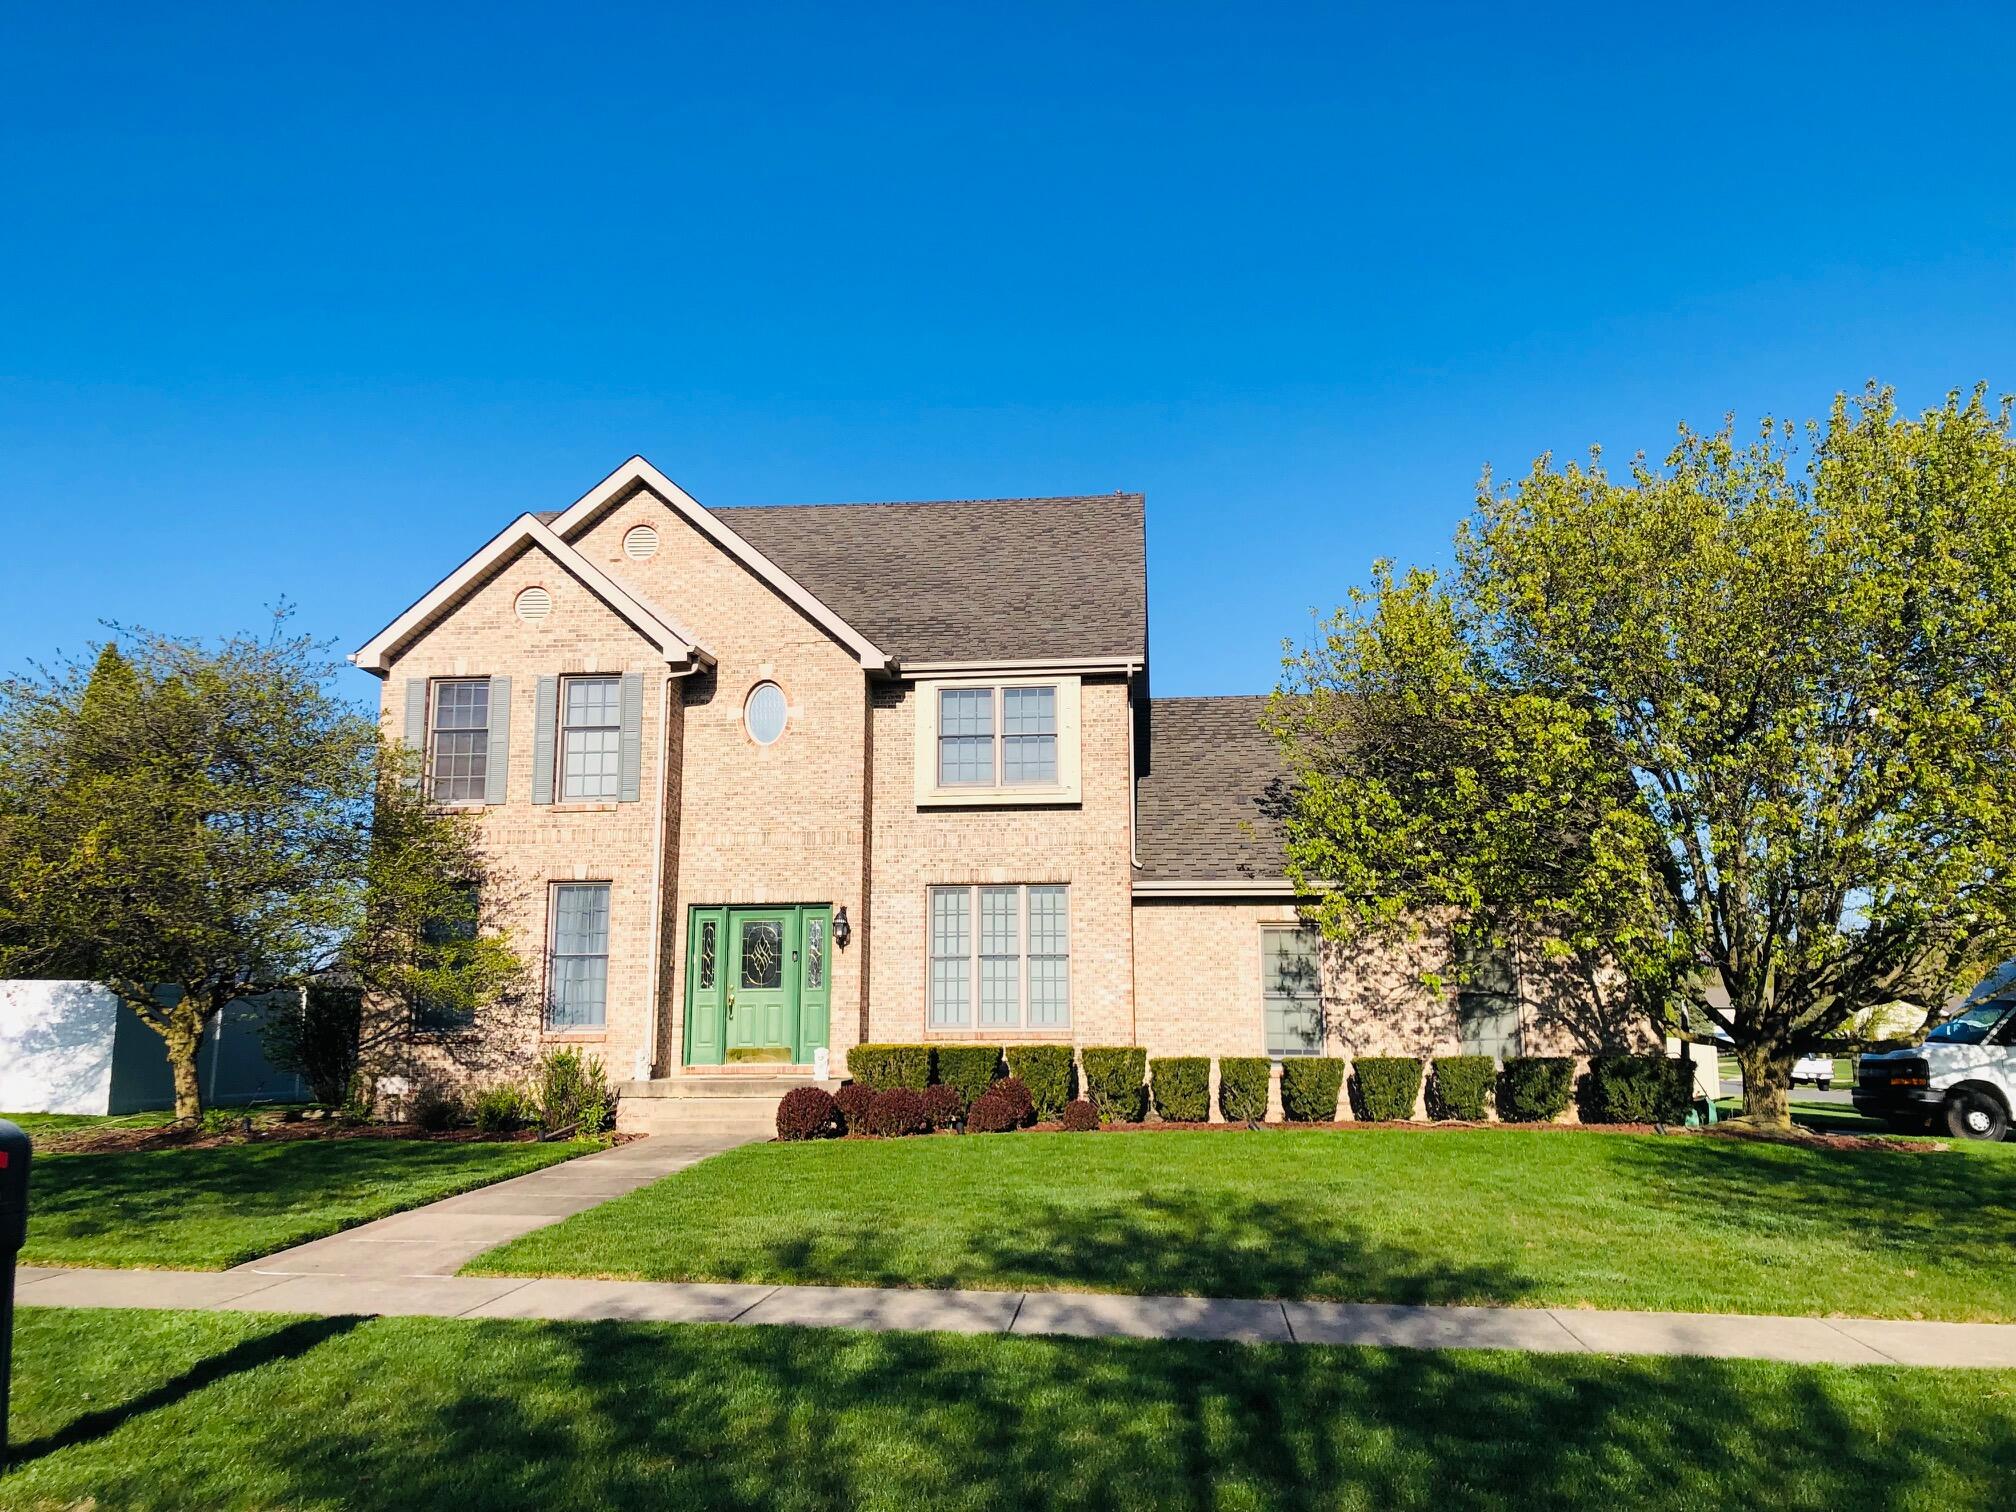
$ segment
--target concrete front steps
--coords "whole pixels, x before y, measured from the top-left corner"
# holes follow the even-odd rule
[[[836,1079],[821,1081],[813,1076],[811,1067],[763,1066],[710,1068],[662,1078],[618,1083],[617,1127],[622,1131],[656,1135],[735,1136],[753,1139],[774,1137],[777,1106],[788,1091],[801,1086],[819,1086],[833,1092],[842,1084]]]

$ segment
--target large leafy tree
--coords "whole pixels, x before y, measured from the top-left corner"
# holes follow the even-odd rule
[[[1330,936],[1406,932],[1440,912],[1471,932],[1539,938],[1552,953],[1596,965],[1662,1026],[1689,1007],[1733,1036],[1751,1118],[1784,1123],[1791,1062],[1871,1008],[1905,1001],[1932,1015],[1985,963],[2016,950],[2016,459],[2008,406],[1958,394],[1914,419],[1874,386],[1803,431],[1768,422],[1754,441],[1684,429],[1663,468],[1638,459],[1625,476],[1544,459],[1509,489],[1485,479],[1448,573],[1379,571],[1289,662],[1269,716],[1296,778],[1287,812],[1291,874],[1319,895],[1312,914]]]
[[[474,927],[482,860],[472,819],[431,809],[408,767],[412,756],[382,742],[375,722],[331,693],[335,668],[324,645],[288,631],[284,612],[268,634],[231,636],[217,645],[130,631],[91,660],[0,681],[0,976],[74,977],[103,983],[164,1039],[181,1119],[201,1111],[197,1056],[203,1034],[230,1001],[337,975],[392,1003],[426,1000],[471,1009],[516,979],[509,941]]]

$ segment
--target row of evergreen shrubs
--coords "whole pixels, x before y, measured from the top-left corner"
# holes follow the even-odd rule
[[[1354,1117],[1365,1122],[1410,1120],[1427,1076],[1427,1108],[1432,1119],[1483,1122],[1495,1108],[1502,1122],[1551,1122],[1574,1101],[1588,1123],[1675,1123],[1685,1118],[1690,1083],[1684,1063],[1658,1055],[1596,1056],[1578,1086],[1568,1057],[1508,1057],[1501,1068],[1491,1057],[1360,1057],[1348,1062],[1338,1057],[1289,1057],[1282,1061],[1282,1107],[1290,1122],[1327,1122],[1335,1119],[1340,1092],[1348,1095]],[[1148,1057],[1140,1047],[1088,1047],[1075,1059],[1068,1046],[914,1045],[861,1045],[848,1053],[855,1081],[839,1094],[861,1104],[857,1111],[839,1108],[834,1127],[867,1132],[867,1099],[889,1091],[937,1092],[947,1115],[929,1128],[1002,1123],[1003,1110],[975,1106],[1012,1080],[1031,1107],[1004,1128],[1032,1122],[1140,1122],[1150,1106],[1167,1122],[1202,1123],[1209,1119],[1211,1059],[1204,1057]],[[1258,1124],[1267,1116],[1272,1061],[1265,1057],[1219,1058],[1219,1111],[1228,1122]]]

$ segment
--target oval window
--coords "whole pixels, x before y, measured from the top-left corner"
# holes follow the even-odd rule
[[[780,738],[785,728],[787,716],[786,700],[781,688],[773,682],[764,681],[758,684],[751,690],[745,703],[745,726],[751,738],[760,745],[770,745]]]

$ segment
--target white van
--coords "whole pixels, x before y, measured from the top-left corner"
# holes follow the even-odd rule
[[[1931,1030],[1920,1045],[1862,1056],[1852,1100],[1857,1111],[1901,1127],[1922,1127],[1939,1121],[1956,1138],[1999,1140],[2007,1135],[2016,1101],[2016,1000],[1996,999],[1974,1004]]]

